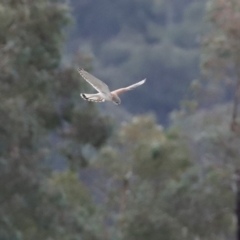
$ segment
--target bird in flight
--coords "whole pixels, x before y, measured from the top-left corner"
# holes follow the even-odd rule
[[[103,82],[86,71],[82,69],[78,69],[79,74],[81,75],[83,79],[87,81],[90,85],[98,91],[98,93],[94,94],[89,94],[81,93],[80,96],[85,100],[95,102],[99,102],[110,101],[118,105],[122,102],[121,101],[119,97],[119,95],[127,91],[132,90],[137,87],[145,83],[146,79],[143,80],[127,87],[118,89],[110,92],[109,87]]]

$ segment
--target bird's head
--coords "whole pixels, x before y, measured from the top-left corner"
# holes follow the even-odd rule
[[[120,105],[121,104],[121,100],[120,99],[116,94],[112,94],[112,100],[116,105]]]

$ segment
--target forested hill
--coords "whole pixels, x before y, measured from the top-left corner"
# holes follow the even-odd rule
[[[193,0],[173,0],[169,1],[159,0],[100,0],[96,1],[72,0],[72,7],[76,22],[68,41],[66,59],[77,51],[83,54],[89,54],[93,56],[93,73],[107,82],[113,88],[127,85],[147,77],[147,82],[145,86],[129,94],[124,95],[123,100],[123,106],[133,114],[154,111],[158,117],[161,123],[166,123],[168,114],[174,109],[179,106],[179,101],[184,98],[190,82],[194,79],[199,76],[199,47],[201,36],[204,30],[204,23],[203,19],[205,8],[205,1]]]
[[[240,0],[208,0],[205,14],[203,1],[169,0],[72,0],[71,10],[66,0],[19,0],[0,1],[0,192],[0,240],[194,240],[236,240],[236,232],[240,233],[240,118],[239,114],[240,96]],[[132,115],[124,124],[118,125],[110,116],[105,116],[96,108],[112,106],[113,115],[121,117],[125,114],[124,109],[111,103],[97,104],[86,102],[79,98],[79,92],[95,91],[81,79],[75,67],[81,66],[108,81],[112,88],[129,84],[147,76],[147,83],[123,97],[122,107],[126,107]],[[198,56],[201,56],[201,75],[206,81],[194,81],[191,87],[192,91],[185,105],[191,106],[199,102],[195,112],[184,108],[171,114],[171,121],[168,127],[163,127],[153,114],[133,115],[137,112],[155,110],[161,123],[167,119],[167,115],[187,93],[188,83],[198,75]],[[203,14],[212,28],[203,37],[202,54],[198,54],[199,43],[204,27],[202,23]],[[76,23],[68,42],[68,51],[64,51],[66,32],[73,21],[72,9],[75,15]],[[223,105],[221,100],[227,94],[231,102]],[[71,54],[79,49],[79,53],[70,61]],[[200,109],[201,105],[208,107],[217,102],[211,109]],[[62,59],[62,52],[69,53]],[[68,62],[71,66],[63,65]],[[92,53],[93,65],[90,57]]]

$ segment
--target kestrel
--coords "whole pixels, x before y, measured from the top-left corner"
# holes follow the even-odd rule
[[[118,89],[114,91],[110,92],[109,87],[103,82],[86,71],[82,69],[78,69],[79,74],[94,88],[99,92],[95,94],[89,94],[81,93],[80,96],[85,100],[96,102],[99,102],[110,101],[118,105],[122,102],[121,101],[119,97],[119,94],[121,94],[127,91],[132,90],[137,87],[145,83],[146,79],[143,80],[127,87]]]

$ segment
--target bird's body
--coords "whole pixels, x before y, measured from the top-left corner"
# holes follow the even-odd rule
[[[99,102],[110,101],[118,105],[122,102],[121,101],[119,97],[119,94],[133,89],[141,85],[145,82],[146,79],[143,80],[139,82],[129,86],[125,88],[121,88],[114,91],[110,92],[109,87],[103,82],[86,71],[82,69],[78,69],[79,74],[94,88],[99,92],[95,94],[89,94],[81,93],[80,96],[85,100],[95,102]]]

